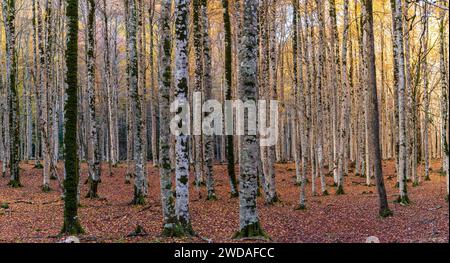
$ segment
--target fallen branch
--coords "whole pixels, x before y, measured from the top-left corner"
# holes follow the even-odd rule
[[[436,211],[442,208],[442,206],[438,206],[434,208],[430,208],[427,210],[432,211]]]
[[[20,204],[20,203],[33,205],[34,203],[31,201],[19,200],[12,203],[15,204]]]

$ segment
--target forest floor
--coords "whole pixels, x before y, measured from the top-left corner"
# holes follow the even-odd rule
[[[383,242],[449,242],[449,207],[445,200],[446,192],[446,178],[439,174],[440,162],[433,160],[431,181],[422,181],[420,186],[413,188],[408,183],[411,202],[411,206],[402,206],[393,202],[398,197],[398,191],[395,187],[396,180],[394,162],[388,161],[383,164],[390,204],[395,216],[384,219],[378,217],[378,212],[376,188],[363,185],[366,179],[350,174],[346,179],[345,196],[335,196],[335,188],[329,187],[330,196],[311,196],[311,183],[307,186],[308,209],[304,211],[295,210],[299,197],[299,187],[294,185],[295,177],[295,169],[293,164],[277,165],[277,186],[282,201],[272,206],[266,206],[262,197],[258,198],[259,213],[262,225],[274,242],[293,242],[297,243],[326,242],[365,242],[367,237],[376,236]],[[90,200],[83,197],[87,192],[87,185],[82,185],[82,196],[79,217],[86,232],[85,236],[81,237],[82,242],[109,242],[120,243],[137,242],[154,243],[177,242],[204,242],[209,239],[213,242],[237,242],[231,239],[238,226],[239,214],[239,199],[230,199],[226,167],[222,165],[215,166],[217,201],[207,201],[200,199],[195,187],[191,185],[191,196],[190,209],[193,228],[203,238],[175,239],[167,239],[159,236],[162,226],[162,217],[158,170],[149,165],[149,195],[146,206],[133,206],[129,204],[133,195],[133,185],[124,184],[125,164],[113,169],[113,176],[104,175],[99,188],[100,200]],[[47,193],[41,192],[42,170],[32,168],[34,164],[21,164],[21,180],[24,187],[19,189],[13,189],[7,186],[8,180],[0,177],[0,242],[59,242],[58,236],[63,220],[63,204],[57,181],[52,182],[53,192]],[[136,228],[140,224],[148,235],[136,237],[128,237]],[[85,182],[87,177],[87,166],[83,163],[81,182]],[[106,174],[108,166],[104,165],[103,170]],[[332,178],[328,177],[328,183],[332,185]],[[205,189],[201,188],[201,192],[205,198]]]

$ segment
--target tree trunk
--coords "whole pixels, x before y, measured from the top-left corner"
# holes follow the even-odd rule
[[[169,119],[170,121],[170,99],[171,77],[172,73],[171,66],[171,58],[172,42],[170,21],[172,4],[172,0],[162,0],[160,23],[159,27],[161,39],[160,38],[159,59],[160,57],[159,66],[160,69],[159,74],[159,107],[161,123],[160,124],[160,148],[159,155],[162,208],[163,212],[163,235],[169,237],[174,237],[183,235],[183,230],[181,227],[175,212],[175,206],[172,179],[172,167],[170,159],[170,145],[171,140]]]
[[[258,154],[258,143],[257,136],[248,134],[247,131],[246,135],[241,136],[240,165],[240,184],[239,188],[240,192],[239,196],[240,202],[240,225],[239,230],[233,238],[267,237],[261,227],[258,215],[256,203],[257,191],[258,187],[257,182],[258,170],[256,165],[260,157]],[[256,102],[257,98],[257,63],[258,35],[257,26],[258,0],[243,0],[243,23],[241,35],[241,43],[239,49],[239,59],[240,63],[239,78],[239,87],[240,99],[244,102]],[[248,115],[244,115],[244,121],[248,122]]]
[[[16,48],[15,14],[16,12],[14,0],[2,0],[3,8],[6,42],[6,64],[7,82],[8,89],[7,93],[8,99],[7,98],[9,117],[9,150],[10,180],[9,185],[15,188],[21,187],[21,184],[19,174],[20,151],[19,114],[18,87],[16,85],[16,74],[17,70],[16,53]]]
[[[446,38],[445,33],[445,22],[446,14],[445,10],[441,10],[440,14],[439,29],[439,37],[440,41],[439,50],[439,55],[440,59],[439,65],[440,69],[441,103],[441,146],[443,154],[443,165],[442,170],[444,174],[447,178],[447,200],[448,202],[449,188],[449,140],[448,136],[449,122],[449,96],[448,92],[449,88],[448,79],[448,74],[446,66],[445,55],[445,42]],[[446,1],[441,1],[444,6],[445,6]]]
[[[405,111],[405,73],[404,52],[403,33],[402,10],[402,4],[401,0],[391,0],[393,20],[393,28],[394,36],[393,40],[394,60],[394,78],[395,86],[398,91],[398,116],[399,125],[398,123],[399,143],[398,164],[399,184],[400,196],[398,201],[402,204],[406,205],[409,204],[409,200],[407,190],[406,168],[407,156],[406,148]]]
[[[176,19],[175,26],[176,43],[175,66],[175,91],[174,95],[179,108],[187,107],[188,101],[188,42],[189,4],[189,0],[175,0]],[[176,137],[175,153],[176,155],[176,211],[177,215],[185,234],[194,234],[190,221],[189,206],[189,151],[188,144],[189,138],[187,132],[181,131]],[[186,116],[182,116],[178,127],[183,127],[187,122]]]
[[[202,27],[202,0],[194,0],[193,3],[194,6],[193,11],[194,42],[195,54],[195,61],[194,92],[202,92],[203,88],[203,73],[204,69],[203,60]],[[203,156],[203,147],[202,136],[195,134],[194,137],[194,162],[195,184],[198,192],[200,186],[204,183],[203,174],[203,165],[204,161]],[[192,110],[197,111],[200,113],[202,109],[194,109]],[[199,127],[201,134],[202,132],[201,126]],[[198,105],[194,105],[195,108]]]
[[[65,130],[64,137],[65,175],[64,186],[65,192],[64,205],[64,224],[61,232],[65,234],[76,235],[84,232],[79,222],[77,213],[78,207],[77,197],[79,178],[79,167],[77,137],[77,119],[78,115],[77,98],[78,82],[77,78],[78,70],[78,29],[79,25],[78,16],[78,0],[67,0],[66,14],[68,30],[67,37],[66,62],[67,67],[66,80],[67,87],[66,91],[67,97],[65,104]]]
[[[430,157],[429,134],[430,112],[429,108],[430,108],[429,80],[428,71],[428,36],[429,38],[428,29],[428,17],[429,13],[428,8],[428,4],[424,1],[423,10],[422,21],[423,31],[423,35],[421,41],[423,41],[424,56],[422,60],[423,65],[422,66],[423,74],[422,72],[424,90],[423,95],[424,113],[423,128],[424,136],[423,140],[424,154],[424,171],[425,181],[430,181]]]
[[[106,0],[103,0],[103,5],[104,37],[104,42],[105,46],[104,53],[104,66],[105,76],[104,80],[106,89],[107,101],[107,107],[108,129],[109,137],[108,135],[109,143],[109,161],[111,166],[116,166],[118,162],[118,152],[116,138],[117,140],[116,133],[117,133],[116,120],[115,121],[116,116],[113,112],[114,108],[114,103],[113,88],[111,82],[112,78],[111,71],[111,62],[109,36],[109,24],[108,11],[107,7]]]
[[[233,76],[232,78],[233,70],[232,45],[231,25],[230,21],[229,6],[229,0],[222,0],[223,13],[225,36],[225,100],[232,100],[233,96],[232,90],[233,86]],[[227,167],[228,175],[230,182],[230,187],[231,197],[238,197],[237,181],[235,171],[234,138],[232,135],[226,135],[226,147]]]
[[[151,135],[152,141],[152,154],[153,164],[155,168],[159,165],[158,146],[158,105],[158,97],[156,85],[155,81],[154,52],[154,24],[155,10],[156,0],[152,0],[150,6],[149,10],[150,38],[150,52],[149,56],[150,78],[150,94],[151,98],[150,109],[152,115],[151,118],[151,123],[152,131]]]
[[[209,35],[209,22],[207,14],[207,0],[202,0],[201,11],[202,30],[203,44],[203,63],[204,67],[203,74],[204,85],[203,88],[205,100],[212,100],[212,79],[211,72],[212,68],[211,51],[211,43]],[[214,135],[210,135],[204,134],[203,137],[204,149],[203,154],[205,163],[206,181],[207,193],[208,191],[207,200],[216,200],[217,198],[215,193],[213,173],[214,151]],[[211,114],[208,112],[204,112],[204,119],[207,120],[209,119]]]
[[[97,190],[100,179],[100,159],[98,133],[97,129],[96,108],[95,62],[95,19],[96,5],[95,0],[88,0],[88,14],[87,33],[88,39],[87,41],[88,45],[86,50],[87,54],[87,86],[89,110],[89,133],[88,153],[89,173],[89,191],[86,198],[98,198]]]
[[[364,28],[367,39],[367,52],[368,84],[370,87],[370,100],[370,115],[369,120],[370,125],[369,132],[371,133],[370,140],[370,146],[373,151],[372,154],[372,158],[374,165],[374,170],[379,198],[379,215],[382,217],[386,217],[392,215],[392,212],[389,210],[386,192],[383,176],[380,143],[379,137],[380,133],[379,126],[379,114],[377,93],[376,76],[375,50],[374,43],[373,20],[373,11],[372,0],[365,0],[366,18],[366,22]]]
[[[324,5],[323,0],[316,0],[319,16],[319,44],[320,50],[318,56],[317,82],[316,87],[316,105],[317,110],[316,123],[317,132],[316,136],[317,168],[318,174],[320,178],[321,186],[321,191],[323,195],[328,195],[327,187],[326,185],[325,176],[323,172],[323,126],[323,101],[322,94],[324,86],[324,77],[323,77],[325,66],[324,68],[325,60],[324,56],[325,44],[325,31],[325,20],[323,11]]]
[[[128,36],[127,43],[129,55],[128,57],[129,61],[128,65],[129,81],[129,90],[131,102],[131,111],[133,115],[133,133],[134,141],[133,145],[134,153],[134,168],[135,172],[134,195],[132,203],[135,205],[141,205],[145,204],[145,197],[147,196],[148,188],[148,183],[145,174],[145,167],[144,160],[142,130],[143,132],[142,111],[142,97],[139,93],[139,85],[138,80],[139,78],[138,63],[137,36],[138,32],[138,23],[137,4],[135,0],[129,0],[128,13],[128,21],[129,25],[128,30]]]
[[[336,5],[335,0],[329,0],[329,15],[331,19],[331,23],[330,44],[333,50],[332,50],[330,55],[332,60],[331,65],[331,81],[333,89],[332,90],[332,127],[333,149],[333,162],[334,164],[333,171],[335,185],[339,183],[338,166],[339,148],[339,109],[338,100],[339,90],[341,90],[341,65],[340,61],[339,40],[339,36],[337,24],[336,11]]]
[[[350,120],[349,115],[349,105],[350,87],[348,75],[347,62],[348,39],[349,29],[349,0],[344,0],[344,27],[342,45],[342,89],[343,87],[341,101],[342,108],[339,134],[340,134],[339,146],[338,169],[338,185],[337,194],[344,194],[344,162],[346,162],[345,153],[347,151],[347,147],[348,135],[346,127]]]

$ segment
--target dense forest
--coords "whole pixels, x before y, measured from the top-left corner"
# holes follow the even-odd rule
[[[0,242],[53,242],[61,236],[80,235],[86,241],[109,242],[159,241],[170,242],[173,238],[188,241],[270,240],[292,242],[364,242],[366,237],[376,235],[384,242],[448,242],[449,141],[449,23],[448,0],[74,0],[2,0],[0,31]],[[244,111],[224,106],[233,101],[245,103]],[[252,124],[267,128],[265,133],[252,133]],[[230,127],[222,116],[244,124]],[[260,101],[257,111],[248,106]],[[266,143],[274,133],[275,143]]]

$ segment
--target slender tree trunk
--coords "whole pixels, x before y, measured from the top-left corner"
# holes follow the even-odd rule
[[[172,57],[171,55],[172,45],[171,28],[170,21],[172,4],[172,0],[162,0],[161,9],[160,25],[159,27],[161,39],[160,38],[159,59],[160,70],[159,73],[159,108],[161,122],[160,125],[160,148],[159,155],[161,191],[161,196],[163,215],[163,235],[169,237],[181,236],[184,232],[179,222],[175,212],[175,204],[174,200],[172,167],[170,157],[169,145],[171,141],[169,119],[170,121],[170,100],[171,78],[172,73],[171,66]]]
[[[24,71],[24,89],[25,103],[26,121],[25,125],[26,129],[25,134],[26,134],[25,139],[24,161],[29,161],[32,157],[32,137],[33,133],[32,124],[32,88],[30,84],[34,82],[30,81],[31,75],[30,77],[29,54],[29,45],[25,45],[24,56],[26,63]],[[27,35],[26,40],[28,44],[30,39],[28,33]]]
[[[193,7],[194,40],[195,56],[195,61],[194,92],[202,92],[203,88],[203,73],[204,69],[203,60],[202,25],[202,0],[193,0],[194,9]],[[204,183],[203,174],[203,165],[204,161],[203,156],[203,144],[201,135],[194,135],[194,162],[195,184],[198,192],[200,186]],[[194,109],[194,111],[197,110],[201,113],[201,109]]]
[[[187,106],[188,100],[188,34],[189,12],[189,0],[176,0],[175,3],[176,16],[175,29],[176,40],[175,69],[175,98],[178,103],[177,106],[182,108]],[[182,131],[176,138],[175,155],[176,153],[176,212],[179,220],[186,234],[194,234],[190,221],[189,206],[189,151],[188,144],[189,138],[186,132]],[[187,123],[186,116],[183,116],[180,121],[178,127],[182,127]]]
[[[136,176],[136,171],[133,171],[134,168],[132,164],[135,158],[134,145],[135,140],[134,133],[135,133],[134,128],[135,127],[132,109],[131,89],[129,88],[127,91],[126,112],[127,134],[127,169],[125,179],[126,184],[131,184],[131,178]],[[130,18],[130,12],[129,1],[135,1],[133,0],[124,0],[125,11],[126,31],[126,35],[127,39],[130,39],[130,29],[131,25]],[[126,51],[127,57],[127,83],[128,87],[131,87],[131,79],[130,50],[131,46],[127,43]]]
[[[328,195],[327,187],[326,185],[325,176],[323,172],[323,140],[323,100],[322,96],[324,84],[324,77],[322,76],[325,71],[325,66],[324,68],[325,60],[324,54],[325,46],[325,34],[324,30],[325,26],[324,10],[324,0],[316,0],[319,16],[319,43],[320,51],[318,55],[317,83],[316,88],[316,99],[317,117],[316,123],[317,131],[316,138],[317,164],[317,168],[321,183],[321,191],[323,195]]]
[[[303,69],[301,62],[302,53],[299,47],[299,29],[301,22],[299,15],[299,4],[297,0],[292,0],[294,9],[293,18],[293,66],[295,102],[297,103],[296,112],[298,119],[294,122],[296,133],[294,136],[296,139],[295,151],[296,155],[296,159],[301,159],[301,166],[300,168],[299,160],[296,160],[296,166],[297,182],[300,186],[300,196],[298,209],[302,210],[306,209],[306,189],[307,151],[307,142],[306,137],[305,122],[307,118],[305,114],[305,101],[304,96]]]
[[[67,86],[66,90],[67,98],[65,104],[65,129],[64,138],[65,174],[64,187],[65,191],[64,206],[64,224],[61,232],[65,234],[76,235],[84,232],[79,222],[78,215],[78,206],[77,197],[79,178],[79,167],[77,137],[77,120],[78,114],[77,99],[78,79],[77,81],[78,67],[78,29],[79,25],[78,16],[78,0],[67,0],[66,14],[68,30],[67,37],[66,62],[67,68],[66,82]]]
[[[143,132],[142,111],[142,97],[139,93],[139,85],[138,54],[137,45],[138,23],[137,4],[135,0],[129,0],[128,11],[129,30],[128,35],[127,43],[129,55],[128,71],[129,75],[129,90],[131,101],[131,111],[133,114],[133,133],[134,141],[133,145],[134,152],[134,156],[131,156],[134,160],[135,179],[134,186],[134,197],[132,203],[135,205],[141,205],[145,204],[145,197],[147,196],[148,188],[148,183],[145,174],[145,167],[144,160],[142,130]]]
[[[429,108],[430,108],[429,80],[428,63],[428,36],[428,17],[429,13],[428,9],[428,5],[425,1],[423,7],[422,24],[424,33],[422,38],[424,51],[424,56],[422,60],[423,66],[422,65],[423,74],[422,72],[423,80],[423,84],[424,90],[423,95],[424,113],[423,128],[423,132],[424,162],[424,171],[425,181],[430,181],[430,157],[429,134],[430,112]]]
[[[7,98],[9,117],[9,148],[10,180],[9,185],[15,188],[21,187],[19,172],[20,152],[19,154],[20,145],[19,130],[20,126],[19,121],[19,112],[18,89],[16,85],[16,74],[17,70],[16,53],[16,43],[15,16],[16,12],[14,0],[2,0],[3,8],[6,42],[6,56],[7,64],[6,62],[7,83],[8,89],[7,93],[8,100]]]
[[[118,162],[118,152],[116,139],[117,139],[116,135],[117,131],[116,132],[115,118],[115,114],[113,114],[114,105],[113,100],[113,88],[111,82],[112,78],[111,71],[111,65],[110,46],[109,39],[110,41],[109,32],[109,24],[108,11],[107,7],[106,0],[103,0],[103,8],[104,34],[103,38],[105,46],[104,55],[104,66],[105,76],[104,80],[106,89],[107,101],[107,107],[108,129],[109,137],[108,135],[109,143],[109,157],[110,165],[116,166]]]
[[[442,168],[443,172],[447,178],[447,200],[448,202],[449,188],[449,140],[448,136],[449,124],[449,96],[448,92],[449,88],[448,77],[448,72],[446,67],[445,54],[446,51],[445,46],[445,41],[446,39],[445,32],[446,27],[445,22],[446,14],[445,10],[441,10],[440,14],[439,27],[439,38],[440,42],[439,49],[439,56],[440,60],[439,65],[440,70],[441,102],[441,146],[443,154],[443,166]],[[446,1],[441,1],[444,6],[445,6]]]
[[[365,0],[365,8],[367,13],[366,22],[364,28],[367,39],[367,53],[368,83],[370,87],[370,100],[370,114],[369,121],[370,125],[369,132],[371,133],[370,140],[370,146],[373,151],[372,154],[372,158],[374,166],[376,182],[379,198],[379,215],[382,217],[386,217],[392,215],[392,212],[389,210],[383,176],[380,143],[379,137],[380,133],[379,126],[379,114],[377,93],[376,76],[375,49],[374,45],[373,18],[373,8],[372,0]]]
[[[393,41],[394,59],[394,78],[395,86],[398,91],[398,122],[399,120],[398,129],[399,145],[398,164],[399,184],[400,196],[398,201],[402,204],[406,205],[409,204],[409,200],[407,190],[406,168],[407,156],[406,148],[405,111],[405,74],[404,52],[403,33],[402,10],[402,4],[401,0],[391,0],[393,19],[393,27],[394,37]]]
[[[202,0],[201,11],[202,24],[203,50],[203,63],[204,67],[203,74],[204,85],[203,88],[205,100],[212,100],[212,79],[211,72],[212,68],[211,51],[211,43],[209,35],[210,28],[209,27],[209,22],[207,12],[207,0]],[[203,154],[205,163],[206,181],[207,191],[208,193],[207,198],[209,200],[216,200],[217,198],[215,193],[213,173],[214,151],[214,136],[203,134],[204,150],[204,154]],[[204,115],[204,119],[207,120],[210,118],[211,113],[205,111]]]
[[[256,206],[257,188],[258,190],[257,182],[258,170],[256,165],[259,158],[258,153],[258,140],[256,135],[249,135],[248,131],[241,137],[240,166],[240,184],[239,188],[240,192],[239,196],[240,202],[240,219],[239,230],[234,236],[234,238],[241,238],[267,236],[261,228]],[[239,78],[239,87],[240,99],[244,102],[256,102],[257,98],[257,62],[258,34],[257,25],[258,1],[254,0],[243,0],[243,23],[241,35],[241,42],[239,50],[239,59],[240,63]],[[244,120],[247,124],[248,119],[248,115],[244,115]]]
[[[1,152],[2,170],[2,177],[6,177],[7,152],[7,148],[6,143],[7,143],[6,134],[6,125],[2,125],[0,128],[0,148]],[[0,119],[1,123],[2,123],[6,124],[7,104],[6,99],[7,101],[7,88],[2,84],[4,84],[3,79],[3,73],[4,72],[0,71],[0,110],[1,108]],[[3,57],[3,53],[1,47],[0,50],[0,57]],[[0,34],[0,43],[3,39],[2,40],[3,35],[1,34]],[[4,10],[3,8],[2,13],[5,14]]]
[[[347,146],[348,136],[346,127],[348,122],[350,121],[349,114],[349,104],[350,88],[348,76],[347,61],[348,40],[349,28],[349,0],[344,0],[344,27],[342,45],[342,89],[343,87],[341,101],[342,109],[339,134],[340,134],[339,148],[338,167],[338,185],[337,194],[344,194],[344,171],[345,153],[347,150]]]
[[[232,45],[231,24],[229,10],[229,0],[222,0],[223,13],[225,36],[225,100],[232,100],[233,96],[232,90],[233,86],[233,76],[232,78],[233,70]],[[235,168],[234,141],[234,137],[231,135],[226,135],[226,147],[227,167],[228,175],[230,182],[230,187],[231,197],[238,197],[237,181],[235,172]]]
[[[138,27],[137,33],[138,35],[137,39],[138,43],[138,68],[139,72],[138,81],[138,94],[140,98],[140,106],[139,110],[141,111],[140,130],[141,137],[140,139],[142,146],[141,145],[142,165],[143,175],[146,182],[148,181],[147,163],[148,159],[147,155],[148,145],[147,113],[148,112],[147,103],[148,105],[147,96],[147,70],[146,45],[147,37],[145,22],[145,6],[144,1],[138,1],[136,4],[137,11]],[[148,188],[148,183],[145,183],[146,184],[145,188]]]
[[[341,90],[341,67],[339,45],[339,36],[337,24],[336,11],[336,5],[335,0],[329,0],[329,16],[331,19],[331,24],[330,45],[332,46],[331,57],[332,60],[331,65],[331,80],[333,89],[332,90],[332,127],[333,149],[333,159],[334,165],[333,169],[334,181],[337,185],[339,180],[338,174],[338,170],[339,144],[339,109],[338,100],[339,90]]]
[[[370,138],[369,129],[370,116],[369,99],[369,87],[367,83],[369,77],[368,66],[367,49],[368,46],[367,41],[368,36],[365,28],[367,25],[367,13],[366,6],[362,5],[361,17],[362,43],[363,43],[362,50],[363,54],[362,59],[362,77],[361,81],[364,87],[363,93],[364,91],[364,145],[365,171],[366,185],[369,186],[371,185],[372,171],[372,165],[373,167],[370,151],[369,143]]]
[[[155,6],[156,0],[152,0],[150,6],[149,10],[150,38],[150,52],[149,56],[150,78],[150,94],[151,98],[150,109],[152,115],[151,117],[152,137],[151,135],[152,141],[152,152],[153,164],[156,168],[159,164],[158,147],[158,105],[158,95],[155,80],[154,51],[155,53],[154,46],[154,28]]]
[[[95,66],[95,17],[96,5],[95,0],[88,0],[88,14],[87,33],[88,39],[87,41],[88,45],[86,50],[87,54],[87,86],[89,110],[89,135],[88,152],[89,174],[89,191],[86,198],[98,198],[97,190],[100,179],[100,161],[99,144],[97,126],[96,103]]]
[[[278,101],[278,94],[277,71],[276,48],[277,21],[276,10],[277,6],[275,0],[269,0],[269,11],[268,16],[270,20],[268,24],[269,40],[269,53],[270,69],[269,73],[270,79],[270,87],[267,98]],[[269,190],[270,198],[269,203],[274,203],[279,201],[279,197],[277,193],[276,186],[275,162],[276,160],[276,146],[272,145],[267,147],[268,175],[267,181],[269,182]],[[273,116],[269,116],[268,114],[267,122],[271,123]],[[269,108],[266,112],[270,112]]]

